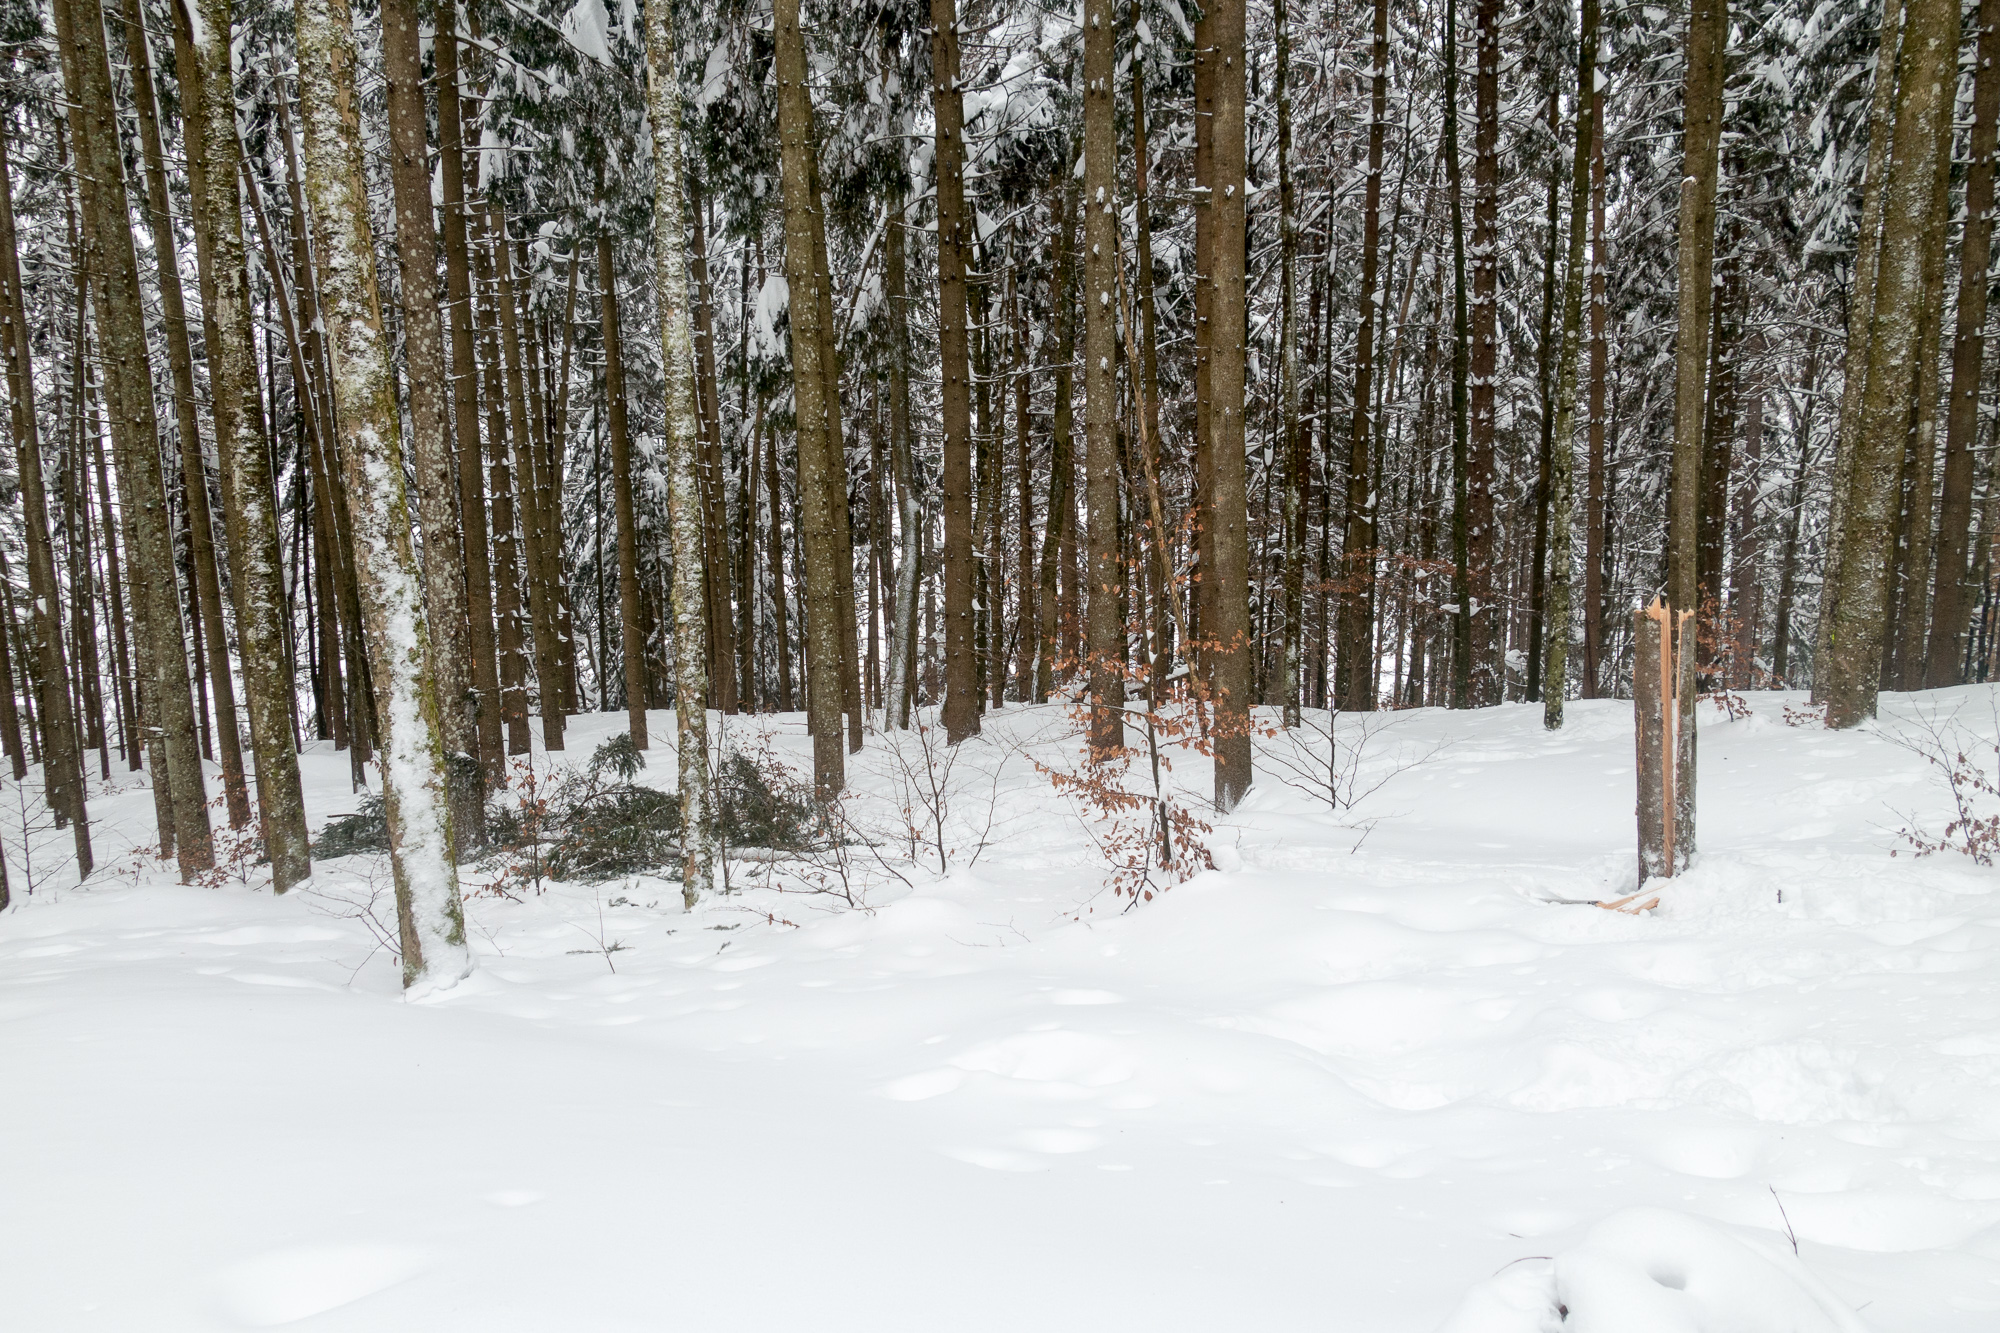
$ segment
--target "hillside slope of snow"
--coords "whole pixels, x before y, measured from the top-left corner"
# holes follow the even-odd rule
[[[1399,773],[1353,810],[1330,811],[1266,764],[1248,802],[1209,835],[1219,867],[1133,908],[1107,891],[1086,824],[1034,768],[1071,751],[1061,710],[1008,708],[960,760],[949,873],[904,864],[866,889],[863,906],[769,887],[760,866],[734,865],[739,892],[681,913],[677,885],[649,878],[472,897],[466,906],[478,970],[446,994],[407,1003],[362,911],[387,914],[387,867],[362,856],[321,864],[311,889],[274,900],[255,876],[191,888],[139,853],[151,800],[140,785],[94,796],[104,870],[81,887],[64,882],[58,834],[28,830],[37,883],[25,894],[19,815],[0,817],[19,905],[0,918],[0,1283],[9,1325],[26,1329],[599,1330],[1333,1330],[1478,1333],[1908,1329],[1963,1333],[2000,1327],[2000,902],[1994,873],[1956,855],[1912,858],[1896,830],[1945,825],[1950,800],[1928,766],[1891,736],[1945,715],[1993,743],[1995,692],[1972,688],[1886,698],[1882,724],[1845,735],[1785,724],[1798,695],[1759,695],[1742,721],[1703,708],[1699,862],[1642,918],[1548,900],[1616,897],[1635,889],[1630,706],[1578,702],[1563,733],[1544,733],[1538,707],[1397,714],[1366,743],[1363,775]],[[303,756],[313,826],[353,806],[344,753]],[[798,716],[730,720],[731,735],[805,756]],[[569,762],[623,728],[621,715],[573,721]],[[671,783],[670,714],[656,714],[649,781]],[[855,782],[885,792],[895,776],[873,740]],[[1205,792],[1206,762],[1182,755],[1172,781]]]

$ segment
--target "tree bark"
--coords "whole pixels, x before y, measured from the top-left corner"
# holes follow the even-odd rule
[[[649,748],[647,717],[647,676],[632,471],[633,465],[628,422],[612,235],[608,229],[600,229],[597,241],[598,274],[605,363],[605,385],[613,483],[622,646],[623,681],[629,734],[637,750]]]
[[[1703,452],[1704,401],[1712,294],[1716,195],[1725,55],[1729,26],[1726,0],[1697,0],[1689,17],[1684,108],[1683,165],[1678,222],[1676,371],[1673,451],[1667,529],[1667,600],[1673,612],[1697,611],[1699,490]],[[1687,690],[1679,699],[1673,844],[1677,863],[1691,858],[1696,850],[1696,690]]]
[[[67,664],[62,641],[60,603],[51,542],[34,394],[32,362],[12,198],[12,179],[5,132],[0,130],[0,356],[5,357],[27,548],[33,661],[43,681],[41,719],[48,744],[44,747],[44,791],[57,815],[72,826],[79,881],[88,878],[94,867],[85,785],[67,682]],[[15,778],[25,777],[26,765],[20,736],[11,722]],[[9,708],[14,703],[11,666],[3,688]],[[75,449],[71,452],[71,468],[79,467]],[[75,387],[80,400],[84,389],[80,381]]]
[[[140,133],[148,226],[154,240],[162,328],[174,390],[175,414],[194,577],[189,609],[200,625],[195,634],[197,657],[206,647],[207,684],[213,693],[217,743],[230,825],[238,829],[249,823],[250,813],[233,679],[230,670],[204,453],[199,432],[192,357],[187,330],[188,321],[170,206],[150,48],[139,0],[121,0],[133,102]],[[205,321],[213,328],[215,313],[208,303],[213,280],[210,258],[197,243]],[[191,193],[204,189],[204,171],[197,152],[187,156]],[[183,88],[183,117],[192,120],[201,92]],[[224,483],[228,481],[228,462],[224,462]]]
[[[116,114],[99,0],[62,0],[55,8],[71,115],[93,298],[104,366],[104,397],[109,413],[134,558],[151,571],[171,571],[173,564],[151,373]],[[144,598],[138,672],[145,680],[154,784],[168,795],[171,826],[161,828],[163,854],[170,842],[184,883],[214,866],[177,582],[163,574],[135,582],[135,594]]]
[[[463,554],[471,695],[463,706],[470,716],[486,787],[495,790],[506,783],[487,512],[484,483],[472,278],[467,232],[468,213],[456,3],[441,6],[439,30],[434,46],[438,106],[439,150],[447,301],[450,314],[453,424]],[[483,838],[483,828],[477,825],[459,835]],[[440,693],[448,708],[451,696]]]
[[[1965,193],[1965,223],[1961,248],[1937,547],[1937,564],[1922,686],[1933,689],[1958,682],[1972,603],[1969,571],[1976,441],[1993,224],[1996,128],[2000,126],[2000,0],[1981,0],[1978,10],[1973,103]]]
[[[1215,714],[1215,801],[1224,813],[1232,811],[1248,791],[1253,778],[1250,710],[1255,684],[1248,601],[1249,548],[1245,462],[1245,189],[1246,183],[1245,0],[1219,0],[1209,18],[1215,60],[1211,201],[1214,219],[1211,313],[1213,324],[1211,355],[1214,590],[1212,629]]]
[[[1054,260],[1051,297],[1053,318],[1051,447],[1048,498],[1038,578],[1039,624],[1035,700],[1047,701],[1056,689],[1058,673],[1066,669],[1064,610],[1059,588],[1074,515],[1072,439],[1074,336],[1074,312],[1071,296],[1075,283],[1075,221],[1078,187],[1067,165],[1072,157],[1066,140],[1057,175],[1050,188],[1051,208],[1058,214],[1054,219]]]
[[[340,429],[346,496],[353,527],[357,587],[366,622],[369,665],[377,702],[385,811],[389,829],[405,986],[449,986],[471,971],[454,862],[439,724],[420,578],[411,544],[399,417],[375,274],[372,226],[365,192],[352,19],[346,0],[302,0],[295,13],[307,190],[325,276],[322,293],[335,412]]]
[[[537,501],[536,429],[528,398],[528,370],[521,328],[522,295],[514,279],[513,246],[504,209],[489,196],[487,223],[493,256],[496,307],[512,463],[500,449],[495,449],[496,522],[500,504],[511,500],[518,509],[520,541],[517,549],[509,532],[500,568],[510,585],[526,590],[527,599],[526,633],[520,632],[518,591],[515,604],[518,650],[524,656],[532,651],[544,748],[551,751],[564,749],[562,695],[556,612],[547,578],[546,536]],[[520,704],[524,722],[526,707],[525,669]],[[519,584],[512,582],[518,560]]]
[[[774,22],[785,246],[799,462],[798,477],[806,573],[807,703],[814,746],[815,789],[822,800],[830,800],[845,786],[842,728],[845,643],[853,634],[851,615],[844,634],[841,620],[851,608],[851,563],[843,568],[841,536],[845,529],[845,469],[831,421],[838,405],[828,400],[834,387],[827,364],[827,332],[821,323],[827,301],[822,220],[814,209],[815,145],[804,37],[796,0],[776,0]],[[976,692],[971,697],[976,727]]]
[[[1118,536],[1119,478],[1118,410],[1116,377],[1117,309],[1114,303],[1119,248],[1116,185],[1117,142],[1113,91],[1115,25],[1110,0],[1084,0],[1083,80],[1084,190],[1083,266],[1087,605],[1087,655],[1091,706],[1089,740],[1094,759],[1111,758],[1123,744],[1124,626],[1119,604],[1124,591],[1124,566]]]
[[[382,11],[383,48],[391,142],[391,170],[403,304],[403,325],[418,515],[423,534],[424,597],[431,635],[432,670],[440,711],[440,733],[447,759],[447,782],[456,850],[482,841],[484,788],[478,764],[477,701],[470,674],[470,628],[465,595],[466,560],[453,500],[457,479],[445,441],[446,370],[441,322],[437,304],[437,234],[433,214],[416,0],[385,0]],[[448,39],[437,44],[440,49],[456,45]]]
[[[1551,536],[1543,680],[1544,728],[1557,731],[1563,725],[1570,626],[1574,436],[1577,376],[1585,271],[1585,238],[1591,200],[1591,163],[1596,99],[1591,95],[1595,85],[1600,0],[1582,0],[1578,62],[1578,111],[1571,182],[1569,229],[1563,295],[1561,338],[1556,367],[1555,417],[1551,477]]]
[[[646,107],[652,137],[654,250],[666,387],[664,427],[670,537],[674,562],[672,600],[678,733],[678,780],[683,830],[681,872],[684,908],[692,910],[702,890],[715,889],[717,831],[710,786],[707,743],[708,653],[704,602],[719,586],[704,565],[704,507],[699,471],[702,448],[696,410],[696,358],[692,335],[682,168],[681,109],[675,46],[667,6],[654,4],[646,10]],[[727,581],[719,588],[726,600]],[[726,603],[715,610],[726,615]]]
[[[1467,595],[1471,600],[1467,706],[1484,707],[1503,702],[1506,674],[1502,660],[1502,603],[1494,588],[1496,538],[1493,489],[1496,424],[1499,209],[1499,81],[1501,0],[1476,0],[1474,168],[1472,220],[1466,530]]]
[[[973,556],[971,384],[967,325],[967,224],[964,196],[963,102],[959,86],[959,46],[955,0],[931,0],[938,254],[939,334],[941,365],[942,495],[944,523],[943,580],[944,591],[945,675],[942,718],[950,744],[979,733],[979,696],[973,629],[974,560]]]
[[[1381,241],[1382,170],[1387,121],[1389,0],[1376,0],[1371,51],[1371,100],[1362,227],[1363,236],[1354,360],[1353,399],[1349,436],[1336,650],[1335,708],[1353,711],[1372,711],[1377,691],[1372,629],[1374,566],[1376,541],[1370,456],[1373,437],[1372,407]]]
[[[201,0],[201,22],[185,26],[203,40],[187,42],[197,78],[182,82],[182,107],[191,118],[186,137],[190,162],[201,161],[197,234],[208,253],[206,294],[212,331],[208,357],[215,432],[225,486],[224,502],[262,829],[275,892],[282,893],[311,875],[310,851],[293,723],[295,684],[287,658],[292,629],[284,586],[270,457],[263,434],[246,247],[242,228],[241,151],[238,139],[231,46],[233,18],[230,0]]]
[[[1880,186],[1882,227],[1878,264],[1867,321],[1866,381],[1855,435],[1837,564],[1833,566],[1833,592],[1825,691],[1830,727],[1849,728],[1874,715],[1880,673],[1896,493],[1914,409],[1924,273],[1922,230],[1931,212],[1940,117],[1950,116],[1958,33],[1958,8],[1938,0],[1916,0],[1909,7],[1895,72],[1897,85],[1889,160]]]
[[[1588,382],[1584,592],[1581,693],[1585,699],[1596,699],[1602,686],[1601,678],[1607,582],[1605,418],[1608,358],[1607,323],[1607,263],[1605,223],[1604,96],[1601,84],[1591,94],[1591,253],[1589,273],[1589,378]]]

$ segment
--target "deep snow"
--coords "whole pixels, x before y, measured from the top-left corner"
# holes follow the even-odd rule
[[[386,866],[358,857],[319,865],[313,886],[276,900],[255,882],[176,887],[169,866],[115,850],[146,835],[151,801],[141,786],[95,795],[102,872],[81,888],[64,884],[61,834],[31,830],[38,883],[25,895],[17,794],[0,792],[17,904],[0,923],[0,1325],[26,1330],[329,1329],[378,1330],[1333,1330],[1476,1333],[1807,1330],[1805,1299],[1836,1329],[1990,1331],[2000,1319],[2000,874],[1956,856],[1891,857],[1908,814],[1941,828],[1948,798],[1922,762],[1874,729],[1840,735],[1785,724],[1798,695],[1759,695],[1747,721],[1703,709],[1699,862],[1646,918],[1539,900],[1615,896],[1634,887],[1630,706],[1573,702],[1563,733],[1542,732],[1539,706],[1401,714],[1370,743],[1364,769],[1432,753],[1352,811],[1329,812],[1264,769],[1248,802],[1212,833],[1220,868],[1121,914],[1076,817],[1014,747],[977,742],[961,772],[957,864],[873,890],[870,911],[751,884],[683,915],[676,884],[642,879],[467,902],[477,972],[448,992],[412,1004],[353,904],[389,892]],[[1884,730],[1943,713],[1993,738],[1995,693],[1985,687],[1885,698]],[[353,807],[345,757],[321,746],[302,757],[312,823]],[[1059,710],[1008,708],[988,729],[1059,753]],[[569,760],[622,729],[621,714],[572,721]],[[671,782],[671,713],[654,714],[651,781]],[[856,782],[883,789],[882,748],[871,741]],[[1207,764],[1183,756],[1173,780],[1206,791]],[[796,715],[773,743],[807,754]]]

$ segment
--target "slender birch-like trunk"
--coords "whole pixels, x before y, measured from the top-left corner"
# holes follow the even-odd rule
[[[399,416],[375,273],[372,225],[365,191],[352,17],[346,0],[301,0],[295,14],[306,185],[324,278],[322,308],[348,507],[352,522],[357,590],[366,621],[368,658],[377,706],[384,802],[389,829],[405,987],[450,985],[471,972],[451,839],[443,754],[421,580],[412,548]]]
[[[673,570],[672,604],[678,731],[679,794],[683,827],[681,876],[684,906],[691,910],[704,889],[713,890],[717,853],[717,832],[710,787],[707,743],[708,655],[703,593],[710,584],[705,571],[703,498],[699,472],[701,444],[695,402],[696,368],[691,322],[682,167],[681,108],[669,7],[655,3],[646,9],[646,101],[654,170],[654,253],[666,385],[664,430]]]

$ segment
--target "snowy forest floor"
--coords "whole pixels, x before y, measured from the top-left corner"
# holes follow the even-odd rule
[[[873,884],[862,907],[751,882],[684,915],[676,883],[643,877],[467,900],[478,971],[451,991],[411,1003],[357,904],[391,915],[382,858],[322,862],[312,887],[276,900],[255,876],[191,888],[130,848],[151,826],[144,786],[95,795],[101,871],[79,888],[57,863],[67,835],[26,829],[43,859],[24,894],[19,808],[4,820],[18,906],[0,919],[0,1323],[24,1330],[177,1330],[291,1325],[310,1330],[1341,1330],[1430,1333],[1473,1286],[1517,1258],[1559,1254],[1605,1216],[1643,1204],[1708,1218],[1789,1250],[1875,1329],[1957,1333],[2000,1323],[2000,877],[1957,854],[1891,857],[1911,819],[1936,833],[1952,812],[1936,771],[1893,739],[1946,715],[1980,736],[1992,771],[1996,692],[1978,687],[1884,699],[1883,722],[1850,734],[1786,725],[1800,695],[1758,694],[1746,720],[1702,706],[1699,862],[1646,918],[1541,900],[1615,897],[1634,888],[1631,708],[1619,702],[1572,703],[1565,731],[1544,733],[1539,705],[1377,718],[1360,767],[1394,779],[1352,810],[1332,811],[1265,763],[1250,799],[1211,833],[1219,867],[1132,909],[1108,891],[1084,821],[1027,758],[1074,752],[1062,710],[1007,708],[958,770],[955,865]],[[313,827],[353,807],[346,756],[319,745],[303,758]],[[622,714],[573,719],[567,762],[624,729]],[[671,714],[654,713],[651,782],[671,785]],[[862,790],[890,780],[875,741],[851,770]],[[1171,776],[1191,793],[1210,787],[1207,762],[1184,756]],[[807,743],[793,714],[771,743],[802,761]]]

